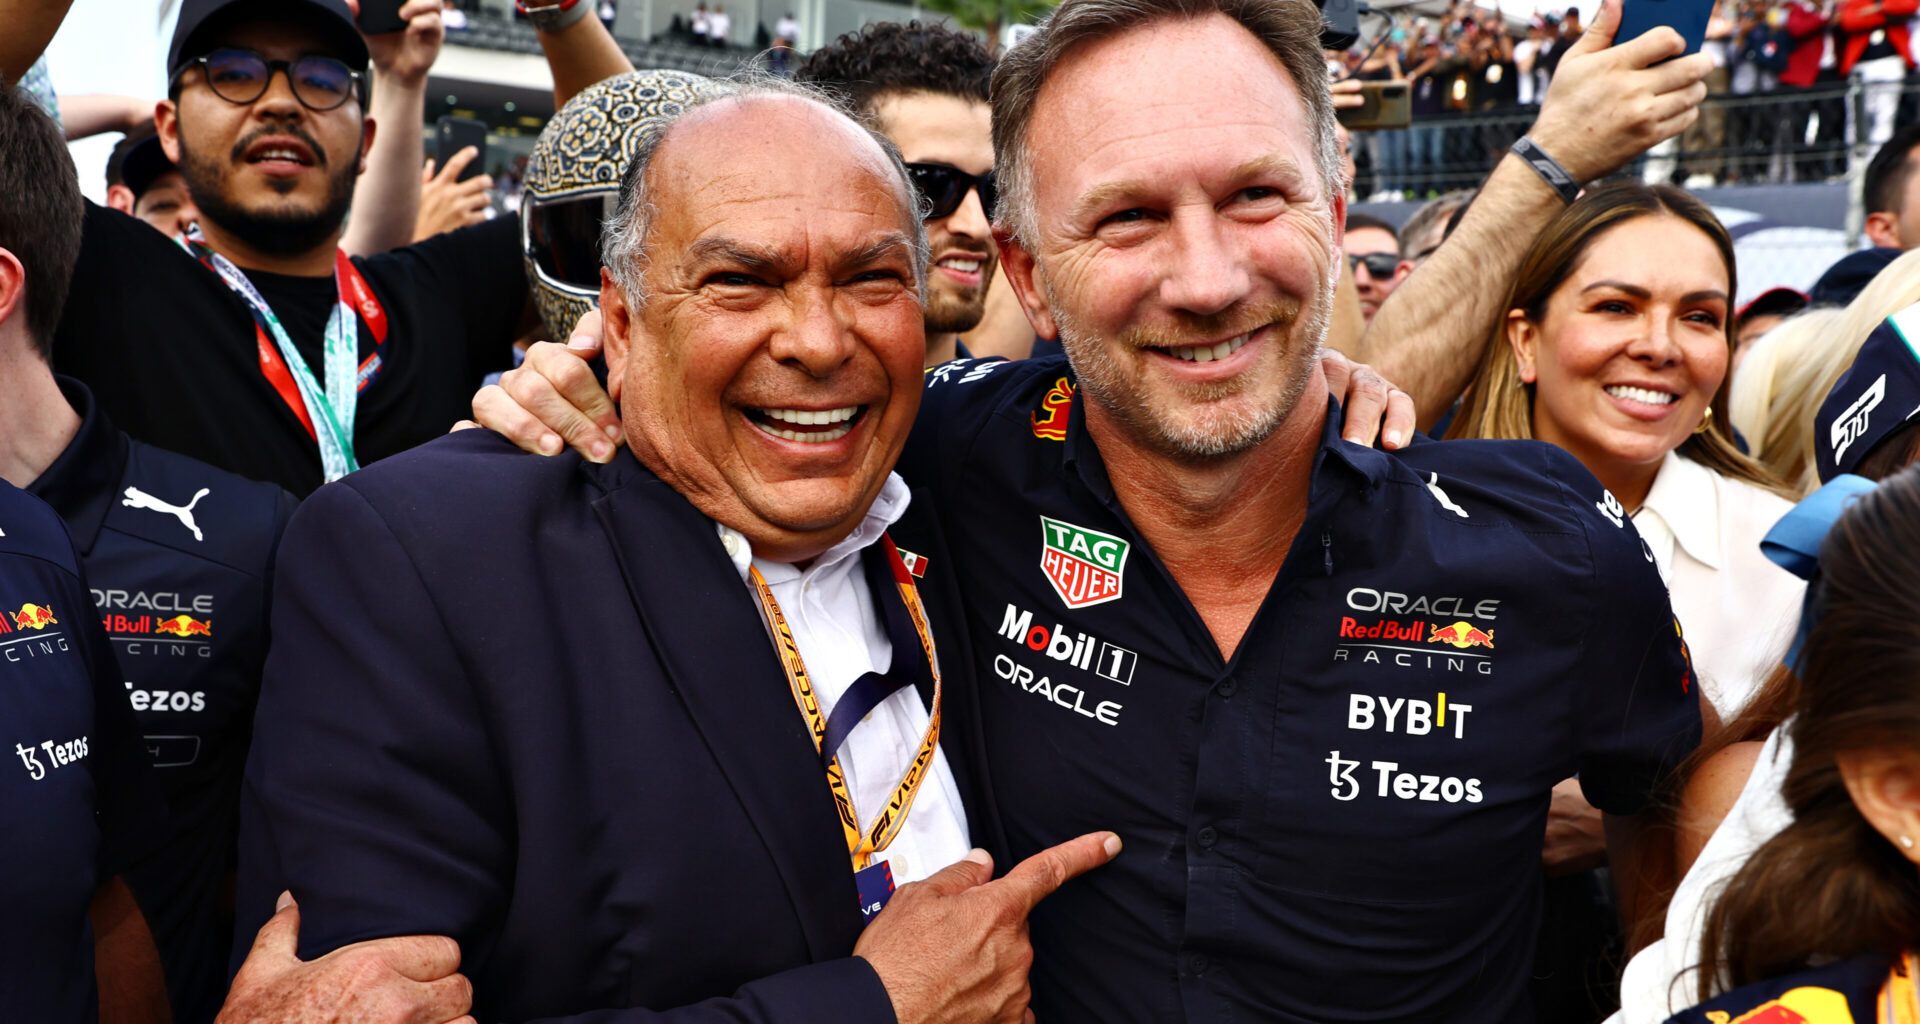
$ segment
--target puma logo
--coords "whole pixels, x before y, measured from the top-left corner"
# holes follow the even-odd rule
[[[203,540],[202,532],[194,520],[193,511],[198,502],[210,492],[208,488],[201,488],[185,506],[176,506],[130,486],[125,490],[122,505],[129,507],[146,509],[173,515],[190,531],[197,542]]]

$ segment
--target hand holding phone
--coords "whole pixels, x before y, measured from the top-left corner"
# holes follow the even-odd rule
[[[1705,39],[1707,27],[1715,6],[1715,0],[1625,0],[1620,24],[1614,37],[1614,45],[1630,41],[1659,26],[1669,26],[1679,32],[1686,44],[1681,56],[1699,53]]]
[[[400,31],[407,29],[407,22],[400,17],[400,10],[406,0],[360,0],[357,22],[362,35],[377,35]]]

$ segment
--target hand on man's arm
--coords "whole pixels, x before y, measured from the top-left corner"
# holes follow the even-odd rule
[[[1379,308],[1362,338],[1358,356],[1391,379],[1411,385],[1422,426],[1436,422],[1465,388],[1501,315],[1506,292],[1524,254],[1540,231],[1567,206],[1564,200],[1521,158],[1508,154],[1498,163],[1453,234]],[[1654,145],[1681,133],[1697,116],[1712,60],[1701,53],[1677,58],[1685,47],[1681,35],[1669,27],[1659,27],[1633,40],[1611,46],[1620,18],[1621,0],[1606,0],[1593,22],[1558,64],[1538,118],[1527,135],[1577,181],[1588,182],[1610,175]]]
[[[214,1024],[476,1024],[470,1015],[473,988],[459,971],[460,949],[453,939],[442,936],[403,936],[350,944],[307,962],[296,955],[300,922],[299,908],[290,894],[282,894],[276,912],[261,928]]]

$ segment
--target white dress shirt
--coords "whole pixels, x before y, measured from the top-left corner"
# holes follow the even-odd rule
[[[1699,1003],[1697,989],[1702,935],[1709,903],[1760,846],[1791,824],[1793,815],[1781,791],[1793,757],[1793,745],[1784,724],[1766,738],[1742,792],[1675,891],[1666,913],[1664,937],[1643,949],[1630,960],[1621,981],[1622,1007],[1605,1024],[1660,1024],[1676,1012]]]
[[[1797,625],[1806,583],[1765,558],[1758,546],[1768,530],[1793,506],[1789,501],[1752,484],[1725,476],[1669,451],[1644,502],[1633,518],[1669,587],[1672,604],[1684,632],[1701,687],[1723,722],[1739,712],[1783,657]]]
[[[722,544],[758,609],[760,601],[747,572],[756,567],[774,594],[804,662],[824,715],[828,716],[849,687],[866,672],[887,670],[893,649],[866,580],[860,556],[905,512],[911,494],[898,476],[892,473],[858,529],[814,560],[807,569],[754,557],[747,538],[727,526],[715,523]],[[851,731],[837,754],[863,830],[871,825],[919,748],[929,717],[916,688],[908,685],[881,702]],[[971,847],[963,806],[942,746],[920,788],[904,826],[875,861],[889,861],[896,886],[921,879],[962,858]],[[900,653],[907,658],[924,657],[917,650]],[[827,785],[823,768],[817,784]]]

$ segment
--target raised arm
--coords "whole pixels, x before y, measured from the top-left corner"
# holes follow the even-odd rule
[[[540,31],[539,40],[547,58],[554,82],[556,110],[581,91],[604,79],[633,71],[633,66],[606,27],[590,11],[555,32]],[[580,0],[579,6],[589,8],[594,5],[587,0]]]
[[[38,59],[59,28],[73,0],[0,0],[0,24],[6,25],[6,31],[0,34],[0,74],[8,84],[15,84]]]
[[[1436,422],[1464,389],[1500,314],[1507,286],[1532,240],[1567,204],[1527,163],[1509,153],[1498,163],[1454,233],[1378,309],[1361,340],[1358,358],[1412,390],[1422,428]],[[1587,182],[1609,175],[1649,148],[1682,132],[1697,116],[1711,60],[1702,53],[1654,64],[1681,53],[1685,45],[1677,32],[1664,26],[1618,46],[1610,45],[1620,17],[1620,0],[1606,0],[1594,21],[1558,65],[1539,116],[1528,135],[1578,181]]]
[[[378,129],[367,153],[365,169],[355,184],[351,217],[341,245],[349,254],[366,256],[412,243],[421,200],[420,158],[423,151],[424,101],[428,74],[441,48],[444,35],[438,0],[409,0],[398,13],[409,23],[405,30],[366,37],[373,67],[370,111]]]

